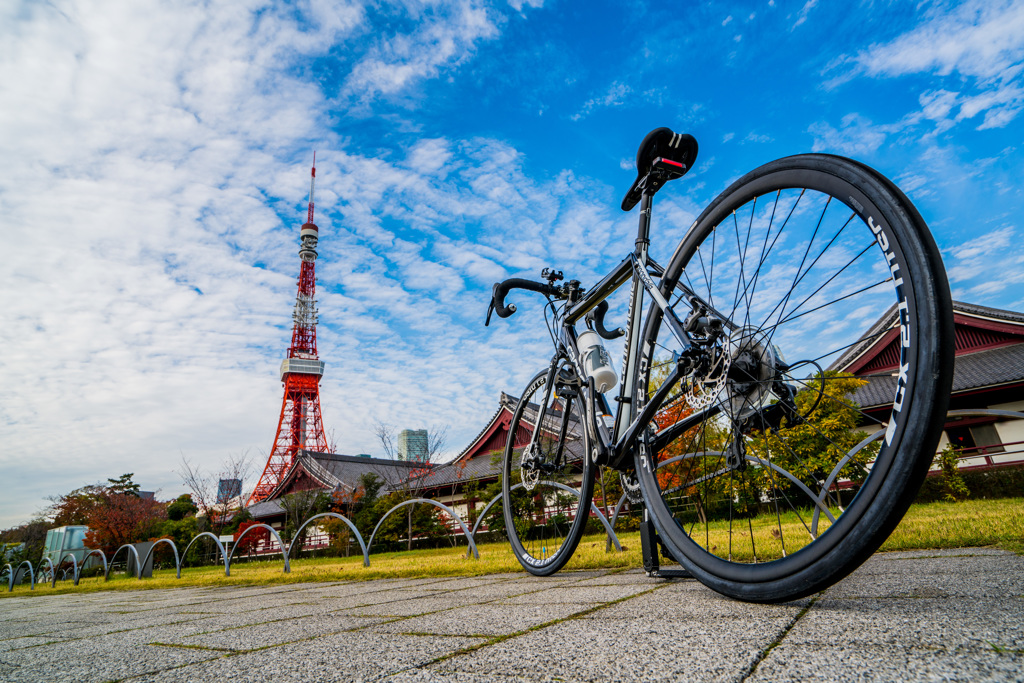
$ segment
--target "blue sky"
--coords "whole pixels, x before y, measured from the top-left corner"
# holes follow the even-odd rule
[[[310,158],[318,150],[320,353],[328,366],[321,390],[325,423],[343,453],[381,453],[371,430],[374,418],[411,428],[450,424],[450,456],[461,450],[492,415],[501,391],[516,394],[548,354],[537,303],[519,296],[520,315],[482,327],[491,283],[510,275],[535,276],[548,264],[590,284],[631,249],[636,217],[617,208],[635,173],[631,160],[644,133],[660,125],[694,134],[702,145],[697,167],[658,196],[652,252],[663,260],[704,205],[741,174],[778,156],[814,150],[843,154],[865,161],[898,182],[920,209],[942,249],[956,299],[1024,311],[1021,211],[1024,8],[1023,2],[818,2],[680,3],[446,0],[373,4],[344,2],[18,2],[0,6],[0,372],[0,525],[17,524],[45,506],[45,497],[132,470],[143,487],[170,498],[183,490],[175,470],[183,455],[215,472],[229,454],[248,452],[261,468],[270,447],[282,396],[276,369],[288,344]]]

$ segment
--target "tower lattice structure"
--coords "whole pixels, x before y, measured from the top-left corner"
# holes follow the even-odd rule
[[[280,374],[284,389],[283,401],[272,451],[262,474],[249,500],[249,504],[263,500],[274,491],[300,451],[328,452],[328,445],[324,430],[319,399],[319,383],[324,371],[324,362],[318,359],[316,339],[318,316],[315,294],[315,263],[317,256],[318,228],[314,222],[315,155],[312,169],[307,220],[300,228],[300,245],[299,254],[301,261],[297,295],[292,317],[294,322],[291,344],[280,368]]]

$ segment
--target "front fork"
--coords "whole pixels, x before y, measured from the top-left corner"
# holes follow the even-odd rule
[[[555,389],[563,365],[567,359],[559,352],[551,360],[546,378],[543,399],[538,407],[536,422],[527,449],[521,461],[521,466],[524,470],[542,473],[552,472],[558,469],[561,463],[569,421],[568,417],[571,413],[573,397],[576,390],[570,387],[562,391],[563,395],[559,396]],[[563,413],[554,457],[549,460],[540,450],[539,441],[553,396],[564,401]]]

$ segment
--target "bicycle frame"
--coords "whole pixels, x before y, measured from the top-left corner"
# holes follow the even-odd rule
[[[585,414],[592,433],[604,464],[619,469],[634,445],[638,434],[651,420],[683,372],[677,364],[651,400],[647,401],[647,389],[645,385],[647,354],[639,354],[644,292],[648,294],[660,310],[669,328],[685,352],[693,347],[693,341],[650,273],[652,269],[659,278],[665,270],[648,257],[650,219],[653,193],[643,192],[638,231],[634,251],[577,302],[569,304],[563,316],[555,321],[559,328],[558,349],[551,362],[544,404],[538,414],[538,425],[542,424],[556,374],[564,358],[570,362],[581,379],[586,377],[577,344],[576,323],[626,283],[631,280],[626,342],[618,394],[614,400],[620,405],[612,430],[596,415],[612,415],[605,396],[596,392],[591,379],[588,384]],[[705,410],[681,422],[659,440],[668,438],[709,415]],[[535,429],[530,444],[536,443],[540,429]]]

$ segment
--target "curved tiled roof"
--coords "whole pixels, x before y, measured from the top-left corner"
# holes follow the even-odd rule
[[[952,394],[1024,381],[1024,343],[956,355]],[[873,407],[891,403],[895,394],[896,376],[871,377],[868,384],[858,389],[852,398],[864,408]]]

